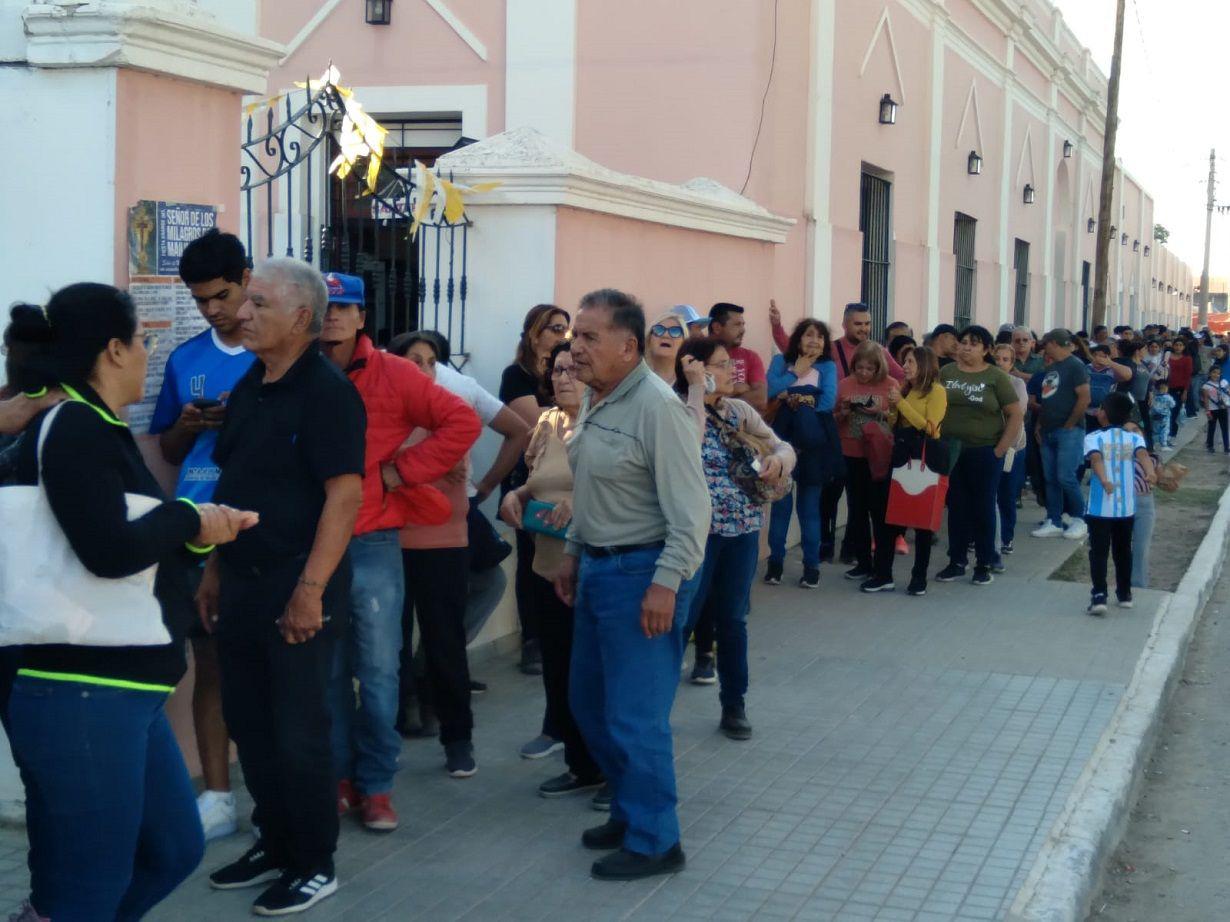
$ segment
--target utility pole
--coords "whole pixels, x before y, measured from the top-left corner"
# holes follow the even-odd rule
[[[1215,199],[1215,170],[1216,160],[1215,149],[1211,149],[1208,181],[1206,229],[1203,266],[1201,278],[1197,329],[1207,326],[1210,279],[1209,275],[1211,243],[1211,229],[1214,210],[1216,206]]]
[[[1115,169],[1115,150],[1118,122],[1118,105],[1125,13],[1125,0],[1117,0],[1117,12],[1114,47],[1109,78],[1106,120],[1104,134],[1104,144],[1095,261],[1094,296],[1090,329],[1106,323],[1107,291],[1112,201]]]

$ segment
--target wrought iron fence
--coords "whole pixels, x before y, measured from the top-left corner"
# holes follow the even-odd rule
[[[433,329],[449,339],[457,366],[465,363],[469,218],[454,223],[431,213],[412,238],[411,230],[420,192],[415,182],[414,159],[422,159],[430,168],[436,152],[386,150],[372,191],[366,183],[367,161],[359,162],[345,179],[332,175],[328,168],[339,152],[338,134],[345,107],[340,91],[333,83],[310,83],[301,91],[294,91],[245,116],[241,169],[242,221],[248,255],[261,259],[281,255],[300,258],[322,269],[358,275],[365,279],[368,332],[380,346],[399,333],[422,328]]]

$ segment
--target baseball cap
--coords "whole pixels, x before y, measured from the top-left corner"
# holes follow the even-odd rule
[[[951,324],[942,323],[937,325],[930,334],[932,339],[933,339],[943,334],[948,333],[955,336],[959,335],[956,327]]]
[[[1065,348],[1072,346],[1072,336],[1071,332],[1063,328],[1057,328],[1050,331],[1044,335],[1041,341],[1044,346],[1050,342]]]
[[[330,272],[322,275],[328,292],[328,302],[334,304],[354,304],[362,307],[365,303],[365,286],[362,278],[356,276]]]
[[[694,306],[687,304],[678,304],[671,308],[669,312],[677,317],[687,326],[696,325],[708,325],[708,318],[702,317],[697,311]]]

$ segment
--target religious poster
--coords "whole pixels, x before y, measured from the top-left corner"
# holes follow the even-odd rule
[[[143,400],[129,408],[128,420],[133,432],[140,434],[148,432],[169,355],[180,344],[205,329],[207,325],[178,274],[179,261],[186,245],[217,225],[217,207],[209,205],[142,200],[130,209],[128,222],[130,293],[145,330],[157,338],[157,347],[149,362]]]

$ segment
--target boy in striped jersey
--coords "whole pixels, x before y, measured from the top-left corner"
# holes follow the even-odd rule
[[[1123,428],[1131,416],[1133,402],[1128,394],[1113,391],[1105,397],[1098,411],[1099,422],[1103,428],[1086,435],[1084,449],[1085,455],[1094,475],[1086,507],[1086,521],[1090,539],[1089,559],[1092,582],[1091,602],[1086,613],[1093,615],[1104,614],[1108,608],[1107,574],[1108,556],[1113,554],[1116,576],[1116,594],[1119,607],[1130,608],[1133,603],[1131,590],[1132,562],[1132,537],[1135,509],[1135,461],[1139,461],[1147,478],[1152,476],[1153,467],[1141,435]]]

